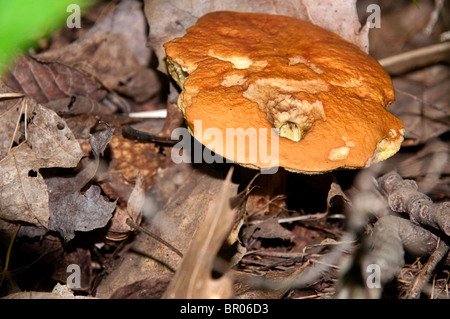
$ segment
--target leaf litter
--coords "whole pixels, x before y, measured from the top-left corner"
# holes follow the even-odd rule
[[[200,2],[144,1],[123,1],[109,5],[101,2],[83,17],[87,30],[62,30],[37,53],[21,56],[0,81],[0,177],[0,236],[8,244],[16,228],[20,229],[9,256],[1,247],[1,265],[10,260],[8,269],[3,269],[1,294],[22,298],[44,298],[19,294],[26,290],[52,291],[56,283],[67,284],[67,265],[80,264],[84,275],[81,286],[70,292],[103,298],[201,298],[224,297],[247,298],[417,298],[421,296],[445,297],[445,272],[449,265],[447,235],[448,221],[444,218],[449,199],[448,132],[448,64],[442,61],[393,77],[397,100],[389,109],[406,124],[406,139],[399,154],[384,163],[362,171],[341,171],[321,176],[299,176],[282,171],[270,180],[244,168],[226,164],[174,164],[170,157],[172,144],[159,141],[147,141],[121,133],[129,126],[159,137],[168,137],[175,128],[184,126],[183,116],[174,103],[178,93],[166,75],[162,44],[180,35],[204,13],[216,10],[231,10],[284,14],[311,21],[342,36],[379,59],[434,44],[445,29],[442,19],[431,22],[432,1],[423,2],[420,11],[408,1],[382,5],[382,29],[369,29],[365,22],[367,2],[363,1],[297,1],[285,2]],[[395,286],[395,290],[368,290],[357,283],[366,264],[387,263],[390,275],[382,286]],[[129,112],[168,109],[166,120],[141,120],[127,116]],[[394,195],[380,186],[396,170],[404,193]],[[163,244],[130,227],[130,220],[182,251],[183,259]],[[417,16],[418,24],[412,24],[402,16],[405,9]],[[420,262],[410,263],[414,249],[422,251]],[[433,271],[439,285],[431,286],[429,273]],[[230,167],[234,168],[233,176],[226,177]],[[408,208],[399,208],[405,200]]]

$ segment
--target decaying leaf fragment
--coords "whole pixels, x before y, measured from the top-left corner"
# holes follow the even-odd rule
[[[260,239],[279,239],[289,241],[293,241],[295,236],[292,232],[280,225],[277,217],[271,217],[265,219],[261,221],[254,221],[252,225],[248,226],[243,232],[242,239],[244,246],[248,246],[248,243],[251,238]]]
[[[49,229],[59,232],[66,241],[71,240],[75,235],[75,231],[88,231],[105,226],[109,221],[116,206],[116,202],[109,202],[103,198],[100,187],[96,185],[91,185],[83,195],[80,191],[95,175],[98,169],[100,152],[101,154],[112,137],[113,129],[107,128],[89,139],[94,154],[94,159],[88,162],[80,172],[74,176],[68,177],[64,177],[56,176],[47,178],[46,181],[50,191],[49,201],[50,205],[50,210]]]
[[[50,226],[52,230],[58,230],[66,241],[71,239],[75,236],[74,231],[88,231],[105,226],[111,217],[117,203],[107,201],[102,197],[100,187],[96,185],[92,185],[84,195],[79,193],[73,193],[66,195],[61,193],[62,198],[55,196],[52,207],[54,211],[53,214],[59,218],[52,218]]]

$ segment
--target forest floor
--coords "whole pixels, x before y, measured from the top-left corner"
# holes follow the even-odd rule
[[[362,170],[340,170],[320,175],[302,175],[280,170],[274,175],[259,175],[258,171],[227,163],[174,163],[171,156],[175,143],[170,137],[174,129],[185,126],[183,115],[175,104],[179,91],[162,64],[161,45],[172,37],[168,22],[188,16],[221,7],[211,0],[208,8],[183,8],[184,0],[172,11],[154,11],[162,1],[144,1],[153,11],[138,1],[100,2],[82,14],[81,28],[64,28],[39,42],[39,49],[17,59],[0,81],[1,162],[0,209],[0,296],[8,298],[44,298],[62,295],[54,287],[64,287],[69,296],[105,298],[266,298],[283,299],[360,298],[449,298],[450,262],[448,255],[450,215],[449,115],[450,109],[450,2],[441,1],[411,1],[380,2],[380,27],[369,29],[369,51],[391,74],[397,100],[387,109],[403,121],[406,129],[405,139],[399,152],[388,160]],[[156,118],[136,118],[129,114],[166,109],[167,115]],[[364,21],[372,14],[366,10],[373,1],[357,1],[359,20]],[[387,263],[381,270],[387,275],[379,283],[375,269],[367,266]],[[167,32],[154,34],[148,47],[149,32]],[[249,12],[257,6],[248,1]]]

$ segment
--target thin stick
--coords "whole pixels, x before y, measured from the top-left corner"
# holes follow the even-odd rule
[[[147,111],[140,112],[136,112],[128,113],[129,117],[134,118],[166,118],[167,116],[167,109],[161,109],[157,110]]]
[[[24,97],[25,95],[21,93],[0,93],[0,99],[2,99],[17,98]]]
[[[414,100],[419,102],[424,105],[432,108],[445,114],[446,115],[448,114],[446,110],[430,103],[425,102],[424,100],[410,93],[397,88],[395,88],[396,91],[413,99]]]
[[[320,213],[304,215],[292,217],[282,218],[278,219],[279,224],[284,223],[289,223],[297,221],[312,220],[317,220],[322,218],[326,216],[327,214],[327,212],[323,212],[325,213]]]
[[[3,282],[6,277],[7,271],[9,266],[10,256],[12,248],[14,242],[21,225],[19,224],[18,224],[15,229],[11,238],[10,243],[8,247],[6,257],[4,269],[3,269],[0,281],[0,287],[2,286]]]
[[[152,233],[146,229],[138,225],[133,221],[131,219],[127,219],[126,223],[131,227],[146,234],[147,235],[161,243],[167,247],[178,255],[182,258],[183,256],[183,254],[177,249],[169,243],[158,236]]]
[[[122,132],[126,134],[134,137],[140,140],[148,140],[160,142],[168,142],[175,143],[180,141],[177,139],[173,139],[170,137],[163,137],[151,134],[137,130],[131,127],[127,127],[122,129]]]
[[[16,135],[20,125],[21,116],[26,105],[25,104],[23,98],[21,104],[22,104],[19,115],[18,116],[16,124],[13,135],[11,139],[10,145],[8,151],[8,155],[11,150],[14,143],[14,139]],[[13,106],[15,107],[18,103]],[[26,121],[25,122],[26,124]]]
[[[443,42],[414,50],[385,58],[379,60],[380,64],[392,75],[397,75],[405,73],[414,69],[426,66],[432,64],[448,60],[450,53],[450,42]]]
[[[443,240],[439,240],[439,244],[436,250],[432,254],[429,258],[427,262],[417,275],[407,295],[407,299],[415,299],[419,298],[422,290],[425,285],[429,280],[433,271],[438,263],[440,262],[447,252],[449,248],[447,244]],[[433,280],[432,298],[433,298],[434,284]]]

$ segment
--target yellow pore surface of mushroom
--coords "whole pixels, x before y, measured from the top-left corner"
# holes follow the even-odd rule
[[[376,60],[337,35],[312,24],[291,17],[254,13],[241,13],[224,11],[209,13],[199,19],[196,24],[187,29],[186,35],[165,44],[169,72],[183,90],[179,97],[178,105],[182,109],[191,132],[213,151],[233,161],[250,167],[261,168],[273,166],[273,162],[266,161],[261,154],[262,147],[267,154],[276,153],[277,165],[293,171],[312,174],[324,172],[339,168],[361,168],[386,159],[398,151],[404,136],[404,127],[401,121],[385,109],[394,99],[394,91],[390,77]],[[207,133],[212,128],[218,129],[223,135],[224,141],[219,141],[217,134]],[[243,152],[238,148],[245,144]],[[270,132],[275,128],[276,134]]]

